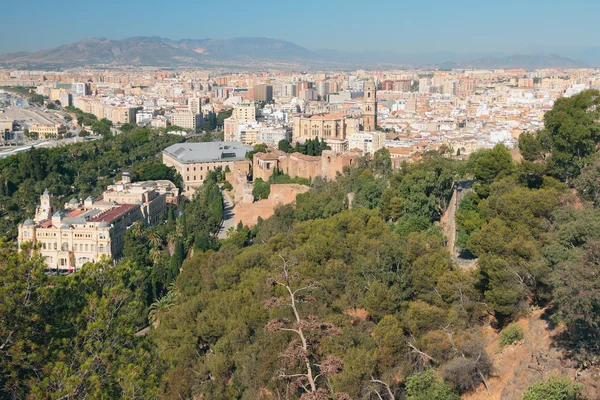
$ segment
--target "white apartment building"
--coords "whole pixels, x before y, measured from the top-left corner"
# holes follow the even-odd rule
[[[374,154],[378,150],[385,146],[386,138],[386,132],[372,131],[370,132],[361,132],[353,134],[347,137],[348,143],[348,148],[351,150],[359,149],[366,153]]]

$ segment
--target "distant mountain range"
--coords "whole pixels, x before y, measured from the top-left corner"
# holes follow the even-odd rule
[[[32,67],[53,66],[58,67],[81,66],[137,66],[182,67],[186,66],[260,69],[269,68],[364,68],[409,67],[473,68],[576,68],[589,66],[586,62],[545,52],[528,55],[465,53],[465,54],[446,52],[411,54],[398,54],[390,52],[345,52],[334,50],[310,50],[296,44],[281,40],[265,38],[205,39],[185,39],[176,41],[155,36],[153,37],[133,37],[120,40],[101,38],[84,39],[74,43],[35,52],[21,52],[0,54],[0,63],[9,66],[27,66]],[[600,46],[592,63],[600,66]],[[580,51],[572,54],[581,55],[587,53]]]

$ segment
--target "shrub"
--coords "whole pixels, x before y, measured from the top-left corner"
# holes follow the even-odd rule
[[[406,382],[407,400],[459,400],[460,396],[454,391],[450,385],[436,377],[433,370],[429,369],[427,371],[410,376]]]
[[[500,333],[500,346],[503,347],[514,343],[524,338],[524,333],[522,328],[513,322]]]
[[[529,387],[523,396],[523,400],[586,400],[587,398],[581,394],[581,385],[573,383],[567,378],[562,378],[555,376],[543,382],[538,382]]]

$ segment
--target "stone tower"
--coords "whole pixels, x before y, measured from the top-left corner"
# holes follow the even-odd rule
[[[364,100],[365,104],[363,120],[363,127],[365,131],[372,131],[376,129],[377,125],[377,108],[376,89],[376,85],[374,79],[370,79],[364,83]]]
[[[48,192],[47,188],[43,193],[40,198],[40,205],[36,211],[36,215],[34,220],[37,222],[44,220],[50,219],[56,210],[53,203],[53,196]]]

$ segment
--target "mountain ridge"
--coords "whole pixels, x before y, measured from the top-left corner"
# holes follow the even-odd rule
[[[264,62],[275,63],[274,68],[283,66],[306,68],[351,67],[435,67],[458,68],[571,68],[589,67],[584,62],[554,54],[540,54],[534,55],[499,53],[464,53],[442,52],[403,54],[381,51],[352,52],[329,49],[310,50],[293,42],[263,37],[241,37],[230,39],[187,39],[173,40],[157,36],[136,36],[122,39],[109,39],[104,37],[86,38],[76,42],[34,52],[17,52],[0,54],[0,64],[8,65],[23,64],[52,64],[65,66],[88,65],[110,65],[155,66],[159,67],[174,66],[244,66],[254,65],[264,67]]]

